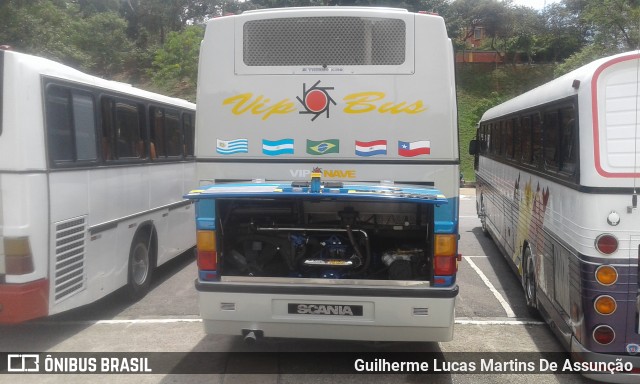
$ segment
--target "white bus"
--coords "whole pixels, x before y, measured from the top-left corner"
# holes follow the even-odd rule
[[[484,229],[494,240],[521,279],[528,306],[535,312],[539,310],[569,351],[582,354],[576,358],[592,362],[622,360],[633,363],[634,369],[629,376],[602,374],[597,380],[638,382],[640,378],[640,293],[638,261],[640,241],[640,212],[637,206],[637,190],[640,184],[640,53],[633,52],[600,59],[491,109],[486,112],[479,122],[476,141],[469,148],[476,155],[477,209]]]
[[[197,149],[198,179],[210,184],[188,194],[197,204],[198,254],[200,311],[208,333],[243,335],[249,340],[258,337],[326,338],[359,340],[446,341],[453,338],[457,264],[459,159],[453,52],[442,17],[386,8],[310,7],[253,11],[209,21],[201,48],[198,81]]]
[[[0,50],[0,323],[14,323],[57,313],[92,302],[126,285],[132,298],[141,298],[148,289],[153,269],[195,245],[192,205],[181,196],[195,184],[194,134],[195,104],[141,90],[128,85],[101,79],[49,60],[8,50]]]

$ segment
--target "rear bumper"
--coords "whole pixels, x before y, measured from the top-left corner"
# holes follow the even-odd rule
[[[571,339],[571,345],[572,361],[577,362],[591,363],[594,367],[596,363],[611,363],[611,367],[616,367],[618,363],[619,365],[631,363],[633,366],[633,371],[630,373],[619,373],[611,374],[611,372],[596,373],[592,372],[581,372],[583,376],[597,381],[615,383],[640,383],[640,356],[618,355],[596,353],[588,350],[574,338]]]
[[[32,282],[21,284],[0,284],[0,324],[11,324],[18,323],[48,315],[49,280],[43,279]]]
[[[243,335],[243,331],[254,330],[267,337],[384,341],[451,341],[453,336],[454,310],[458,287],[446,288],[395,288],[348,286],[317,286],[277,285],[210,283],[197,283],[200,311],[207,333],[216,334]]]

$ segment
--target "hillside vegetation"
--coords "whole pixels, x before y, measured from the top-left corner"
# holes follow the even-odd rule
[[[458,113],[460,136],[460,147],[461,171],[466,181],[474,181],[473,158],[468,152],[469,143],[475,136],[476,125],[484,112],[491,107],[525,92],[552,79],[556,66],[551,64],[543,65],[523,65],[513,66],[509,65],[501,66],[465,63],[459,63],[456,68],[457,82]]]

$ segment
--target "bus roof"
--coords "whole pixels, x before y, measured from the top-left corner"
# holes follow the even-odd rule
[[[69,66],[44,58],[23,53],[8,50],[3,52],[5,53],[5,60],[12,60],[19,63],[23,68],[30,68],[42,75],[82,84],[108,89],[110,91],[141,97],[147,99],[170,104],[193,110],[195,109],[195,104],[182,99],[171,97],[137,88],[129,84],[105,79],[95,76],[87,74]]]

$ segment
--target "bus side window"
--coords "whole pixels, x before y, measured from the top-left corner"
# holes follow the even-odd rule
[[[538,166],[542,160],[543,152],[542,128],[541,119],[539,113],[534,113],[531,120],[532,126],[532,161],[534,165]]]
[[[47,88],[46,103],[46,119],[47,125],[49,154],[53,162],[73,161],[73,146],[71,110],[69,103],[70,93],[69,89],[51,85]]]
[[[75,132],[75,138],[76,160],[80,161],[93,160],[97,160],[95,109],[93,97],[88,94],[72,91],[73,117]]]
[[[180,122],[179,118],[179,114],[177,110],[167,109],[165,111],[165,124],[166,154],[173,157],[182,156],[182,136]]]
[[[558,155],[559,137],[559,127],[558,110],[549,111],[544,114],[543,129],[543,149],[544,165],[546,169],[558,170],[559,161]]]
[[[113,138],[113,123],[114,103],[113,99],[104,97],[101,101],[102,119],[102,134],[101,143],[103,159],[106,161],[114,159],[113,144],[112,146]]]
[[[184,151],[185,157],[190,157],[194,156],[194,136],[195,138],[194,131],[194,123],[193,114],[189,113],[183,113],[183,117]]]
[[[514,136],[513,123],[511,119],[505,120],[505,135],[504,133],[506,144],[506,156],[509,160],[514,158]]]
[[[522,123],[521,128],[522,132],[521,136],[522,150],[522,162],[529,165],[532,161],[532,141],[531,118],[528,116],[523,116],[522,119]]]
[[[67,162],[71,163],[79,161],[94,161],[97,157],[96,132],[94,101],[90,93],[55,85],[49,85],[46,92],[46,118],[48,137],[48,147],[51,159],[54,163],[59,164]]]
[[[520,119],[517,117],[512,119],[513,135],[513,159],[519,162],[521,159],[521,134]]]
[[[561,113],[562,123],[560,129],[560,140],[561,155],[560,171],[571,174],[575,174],[577,155],[576,150],[577,128],[575,118],[575,112],[573,107],[561,109]]]
[[[165,145],[165,133],[164,135],[165,127],[165,113],[163,108],[155,107],[150,107],[149,113],[151,124],[150,140],[151,140],[152,151],[151,155],[152,159],[161,158],[166,158]]]
[[[116,128],[117,150],[118,159],[127,158],[140,158],[141,156],[137,150],[138,144],[141,139],[140,128],[140,122],[139,109],[137,105],[124,101],[118,101],[116,104]]]

